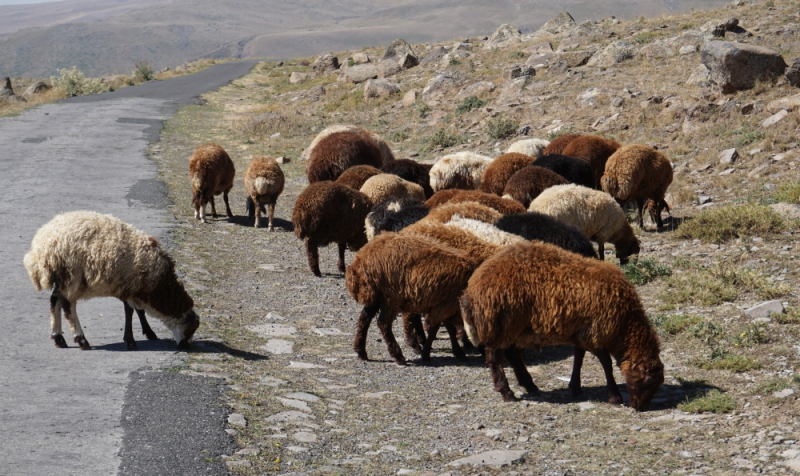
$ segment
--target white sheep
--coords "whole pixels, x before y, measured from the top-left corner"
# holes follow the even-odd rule
[[[460,189],[473,190],[478,188],[482,174],[488,165],[492,162],[492,158],[468,151],[464,151],[447,155],[438,160],[433,166],[430,171],[430,185],[434,192],[446,189]]]
[[[542,139],[533,138],[529,139],[525,139],[517,141],[511,144],[505,153],[510,153],[514,152],[523,154],[537,158],[541,157],[545,148],[549,145],[549,141]]]
[[[194,303],[175,274],[174,262],[156,239],[112,216],[89,211],[75,211],[58,215],[40,228],[33,238],[30,251],[24,256],[24,265],[37,291],[44,289],[54,289],[50,298],[51,316],[51,337],[59,348],[67,347],[61,328],[61,314],[62,308],[76,342],[84,351],[91,348],[85,337],[77,315],[76,304],[78,300],[96,297],[115,297],[124,302],[125,316],[124,340],[129,350],[137,348],[131,328],[133,310],[137,309],[144,333],[150,339],[156,339],[144,316],[144,310],[160,319],[172,332],[179,348],[186,348],[199,325],[199,318],[193,310]]]
[[[577,228],[591,240],[597,242],[600,259],[604,259],[604,243],[609,242],[615,245],[617,256],[622,264],[626,263],[630,255],[639,253],[639,243],[622,209],[613,197],[604,192],[573,184],[552,186],[542,192],[529,206],[529,211],[543,213]]]
[[[463,217],[456,213],[444,226],[459,228],[474,235],[483,241],[500,246],[506,246],[527,241],[520,236],[503,231],[491,224],[478,220]]]
[[[298,160],[301,162],[306,160],[305,168],[306,174],[308,171],[308,166],[310,162],[308,160],[311,156],[311,152],[321,140],[330,135],[339,132],[356,132],[368,136],[375,142],[379,149],[383,165],[395,159],[387,143],[383,139],[380,135],[358,126],[347,124],[332,125],[327,127],[316,136],[311,143],[301,154]]]
[[[399,198],[408,197],[422,201],[426,200],[423,188],[417,184],[403,179],[396,175],[383,173],[371,177],[362,185],[360,192],[366,195],[371,201],[373,206],[379,204],[392,197]]]

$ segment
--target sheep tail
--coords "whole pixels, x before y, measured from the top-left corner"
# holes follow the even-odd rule
[[[471,301],[466,291],[465,290],[460,299],[460,303],[462,318],[464,326],[464,329],[469,339],[476,347],[482,345],[476,331],[473,326],[473,319]]]
[[[192,199],[192,204],[195,208],[202,207],[202,190],[199,188],[197,188],[195,193]]]
[[[266,177],[256,177],[253,186],[258,195],[264,195],[269,191],[271,183]]]
[[[49,273],[39,265],[37,257],[32,250],[24,256],[23,262],[31,280],[37,291],[41,291],[43,289],[49,289],[53,287],[50,278],[50,273]]]

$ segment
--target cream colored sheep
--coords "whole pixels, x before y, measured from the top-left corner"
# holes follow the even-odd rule
[[[533,157],[538,158],[542,156],[544,149],[548,146],[550,142],[543,139],[532,138],[530,139],[525,139],[517,141],[511,144],[505,153],[512,153],[512,152],[524,154]]]
[[[329,126],[322,131],[314,138],[312,143],[300,154],[299,161],[306,161],[305,168],[307,174],[309,164],[308,160],[314,147],[324,138],[332,134],[346,131],[359,133],[368,136],[375,142],[379,149],[383,165],[395,159],[389,147],[380,135],[358,126],[347,124],[338,124]]]
[[[444,226],[459,228],[474,235],[483,241],[500,246],[506,246],[527,241],[520,236],[503,231],[491,224],[481,221],[460,216],[456,213]]]
[[[156,239],[112,216],[89,211],[76,211],[58,215],[38,230],[32,241],[30,251],[24,256],[24,265],[37,291],[44,289],[54,289],[50,298],[51,316],[51,336],[57,347],[67,347],[62,331],[61,322],[62,309],[77,343],[86,351],[91,348],[85,337],[77,315],[76,304],[78,300],[96,297],[115,297],[123,301],[125,310],[125,324],[124,339],[129,349],[136,349],[131,326],[133,310],[137,309],[144,333],[150,339],[156,339],[144,316],[143,310],[159,318],[171,330],[179,348],[185,348],[199,325],[199,318],[193,310],[193,302],[176,275],[174,262]]]
[[[551,216],[582,231],[589,239],[598,243],[599,257],[604,260],[604,243],[609,242],[615,245],[617,256],[622,264],[626,263],[630,255],[639,253],[639,243],[622,209],[613,197],[603,192],[572,184],[551,187],[542,192],[530,205],[529,210]]]
[[[433,166],[430,171],[430,185],[434,192],[446,189],[461,189],[472,190],[477,189],[480,183],[480,179],[485,169],[493,159],[489,157],[466,151],[447,155],[438,160]]]
[[[398,198],[407,197],[425,201],[425,196],[424,191],[420,185],[405,180],[394,174],[378,174],[368,179],[361,188],[360,192],[366,195],[371,201],[374,206],[394,197]]]

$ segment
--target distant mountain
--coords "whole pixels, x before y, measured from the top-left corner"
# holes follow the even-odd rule
[[[423,42],[490,34],[501,24],[510,23],[525,31],[534,30],[561,11],[569,11],[577,21],[602,18],[612,15],[619,17],[651,16],[688,10],[692,7],[717,8],[729,0],[496,0],[492,1],[466,0],[332,0],[323,2],[311,0],[239,0],[233,3],[214,0],[65,0],[61,2],[0,7],[0,33],[9,32],[0,38],[0,76],[44,77],[56,74],[56,69],[76,66],[91,77],[113,72],[130,72],[135,61],[146,60],[159,69],[199,58],[245,57],[284,58],[314,55],[318,53],[387,44],[399,37],[411,42]],[[15,32],[13,25],[27,26]]]

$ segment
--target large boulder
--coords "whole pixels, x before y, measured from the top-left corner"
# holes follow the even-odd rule
[[[662,42],[656,41],[645,46],[640,49],[637,54],[648,59],[660,59],[674,56],[675,54],[674,50]]]
[[[600,40],[603,40],[611,37],[615,34],[608,30],[601,28],[592,21],[585,21],[573,29],[569,30],[562,40],[560,45],[586,44]]]
[[[553,34],[558,34],[575,27],[576,23],[573,17],[567,12],[565,11],[560,13],[554,18],[545,23],[538,31],[542,31]]]
[[[390,58],[399,58],[405,55],[410,55],[414,56],[414,53],[409,43],[408,43],[403,39],[398,39],[393,41],[389,47],[387,47],[382,59],[386,60]]]
[[[769,80],[784,74],[787,66],[782,56],[777,51],[766,47],[736,42],[716,41],[708,41],[701,47],[701,58],[704,65],[709,69],[711,81],[720,87],[725,94],[739,90],[752,88],[758,80]]]
[[[431,105],[435,105],[447,96],[451,94],[452,90],[459,88],[462,84],[465,78],[463,73],[456,71],[448,71],[435,76],[429,80],[422,92],[422,98],[425,103]]]
[[[292,84],[297,84],[305,81],[308,80],[310,75],[308,73],[294,72],[293,72],[290,77],[289,82]]]
[[[391,83],[384,79],[368,79],[365,84],[364,93],[365,99],[380,98],[386,97],[400,93],[400,89],[398,85]]]
[[[588,66],[609,67],[634,57],[634,50],[632,46],[624,41],[619,40],[611,43],[603,49],[596,53],[587,63]]]
[[[349,82],[356,84],[364,82],[370,79],[378,79],[378,69],[374,63],[366,63],[364,64],[358,64],[345,68],[343,68],[339,79],[340,81]]]
[[[28,87],[25,91],[22,96],[23,98],[27,99],[37,94],[43,93],[51,89],[51,86],[43,81],[36,81]]]
[[[446,48],[442,46],[437,46],[432,49],[425,57],[421,62],[421,64],[426,64],[437,63],[444,57],[447,52]]]
[[[380,77],[386,77],[395,74],[401,70],[410,68],[418,65],[419,61],[408,43],[402,39],[397,39],[387,49],[382,59],[381,64],[386,64],[382,67],[379,67]]]
[[[514,39],[518,39],[522,36],[520,30],[516,27],[509,24],[503,24],[494,32],[484,46],[484,49],[490,49],[506,45],[510,41]]]
[[[317,58],[311,66],[316,75],[320,76],[333,71],[338,70],[340,66],[339,63],[338,58],[331,53],[327,51]]]

